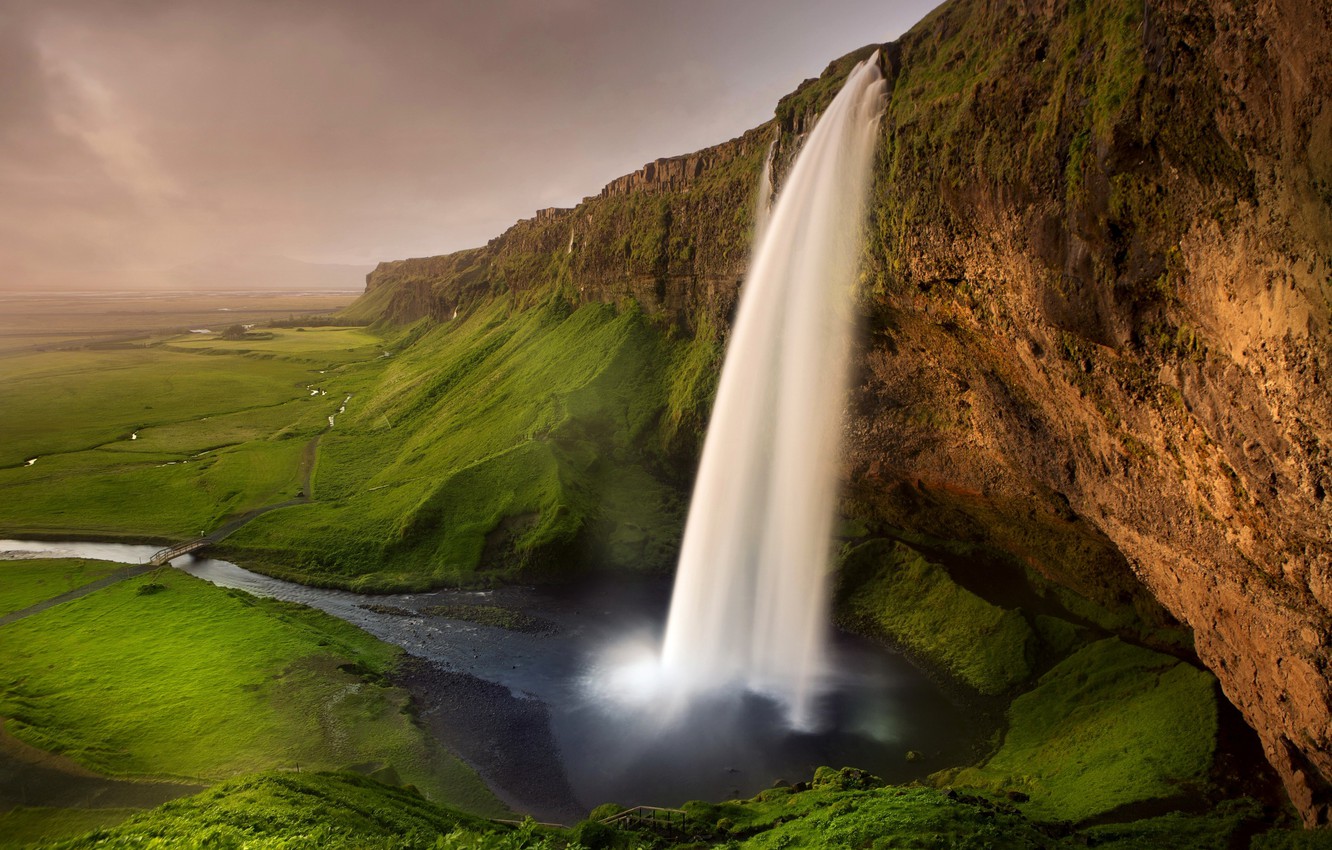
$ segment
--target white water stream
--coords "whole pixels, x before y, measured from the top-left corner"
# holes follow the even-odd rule
[[[667,692],[683,699],[737,687],[771,696],[784,705],[793,726],[804,729],[818,724],[812,706],[824,674],[828,624],[828,568],[837,484],[837,464],[853,327],[854,292],[875,142],[886,89],[875,55],[855,68],[806,141],[762,229],[727,352],[689,514],[660,662]]]

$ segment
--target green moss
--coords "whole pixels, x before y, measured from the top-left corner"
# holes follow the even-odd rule
[[[536,847],[529,830],[517,830],[431,804],[413,791],[388,787],[369,779],[349,774],[315,773],[265,774],[224,783],[199,795],[174,801],[113,827],[53,846],[69,849],[94,847],[106,850],[150,847],[247,848],[328,848],[402,850],[407,848]]]
[[[1317,830],[1283,829],[1274,830],[1254,837],[1251,846],[1252,850],[1329,850],[1332,846],[1332,830],[1324,828]]]
[[[738,846],[748,848],[857,848],[872,847],[1047,848],[1063,846],[1060,840],[1051,836],[1009,806],[920,787],[891,787],[851,790],[835,788],[794,792],[776,788],[751,800],[715,804],[689,803],[685,807],[703,846]],[[739,844],[725,844],[728,839]]]
[[[1084,648],[1045,674],[1034,689],[1016,698],[1008,710],[1009,727],[999,751],[980,766],[935,775],[938,783],[997,792],[1017,791],[1031,797],[1022,807],[1028,815],[1042,819],[1079,821],[1131,803],[1197,790],[1208,781],[1218,734],[1215,678],[1173,658],[1109,638]]]
[[[1174,850],[1214,850],[1218,848],[1246,846],[1243,842],[1254,826],[1265,819],[1262,807],[1254,801],[1247,799],[1223,801],[1215,810],[1199,815],[1176,813],[1138,821],[1090,827],[1085,830],[1090,845],[1105,850],[1154,850],[1159,847]],[[1263,845],[1255,842],[1252,846],[1255,850]]]
[[[884,635],[944,669],[983,694],[1000,694],[1030,676],[1030,655],[1034,634],[1021,614],[998,608],[954,583],[945,570],[902,543],[876,540],[852,549],[844,558],[837,600],[837,617],[842,623],[856,629]]]
[[[1037,615],[1034,619],[1034,627],[1044,646],[1049,653],[1056,657],[1061,657],[1072,651],[1080,643],[1082,630],[1075,625],[1063,619],[1045,615]]]

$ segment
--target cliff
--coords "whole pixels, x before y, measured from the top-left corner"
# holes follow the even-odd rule
[[[1194,633],[1197,652],[1256,731],[1307,824],[1326,824],[1332,816],[1332,502],[1332,404],[1326,386],[1332,361],[1332,10],[1311,0],[1147,0],[952,0],[881,54],[892,93],[883,131],[865,259],[865,337],[847,450],[848,511],[870,527],[973,542],[1013,554],[1041,580],[1108,605],[1127,604],[1162,622],[1142,588]],[[556,291],[573,302],[636,303],[666,334],[723,334],[743,271],[756,177],[774,141],[778,174],[860,50],[782,101],[773,120],[737,139],[691,156],[655,161],[569,211],[553,211],[518,224],[484,247],[444,257],[383,263],[369,275],[360,313],[404,321],[426,315],[443,322],[498,300],[518,309]]]
[[[520,307],[555,287],[576,302],[634,300],[654,317],[691,328],[708,319],[719,327],[732,309],[747,256],[755,189],[774,131],[771,123],[750,131],[741,137],[687,156],[655,160],[636,172],[617,179],[572,210],[548,209],[521,221],[483,247],[444,256],[380,263],[367,277],[367,297],[353,307],[354,314],[406,322],[425,315],[443,321],[493,298],[503,297]]]

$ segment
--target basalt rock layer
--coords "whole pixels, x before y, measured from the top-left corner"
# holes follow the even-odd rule
[[[1254,728],[1308,825],[1327,824],[1332,812],[1332,450],[1332,344],[1332,8],[1313,0],[1111,0],[952,0],[879,54],[891,87],[866,242],[863,294],[867,331],[848,434],[848,511],[868,523],[984,544],[1017,555],[1042,581],[1159,619],[1153,600],[1193,630],[1198,653]],[[724,334],[742,276],[758,175],[771,149],[778,183],[809,125],[866,48],[837,62],[780,103],[774,120],[732,141],[688,157],[657,161],[569,211],[554,210],[518,224],[483,248],[442,257],[380,264],[356,310],[401,321],[428,315],[442,322],[498,297],[522,305],[555,288],[574,301],[636,302],[670,333]]]

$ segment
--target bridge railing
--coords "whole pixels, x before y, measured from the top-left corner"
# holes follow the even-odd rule
[[[601,823],[611,825],[654,828],[659,829],[664,828],[675,831],[682,831],[687,825],[688,815],[684,810],[649,806],[637,806],[603,819]]]
[[[162,565],[179,556],[193,552],[209,544],[207,539],[197,539],[168,547],[157,552],[150,558],[149,564]]]

